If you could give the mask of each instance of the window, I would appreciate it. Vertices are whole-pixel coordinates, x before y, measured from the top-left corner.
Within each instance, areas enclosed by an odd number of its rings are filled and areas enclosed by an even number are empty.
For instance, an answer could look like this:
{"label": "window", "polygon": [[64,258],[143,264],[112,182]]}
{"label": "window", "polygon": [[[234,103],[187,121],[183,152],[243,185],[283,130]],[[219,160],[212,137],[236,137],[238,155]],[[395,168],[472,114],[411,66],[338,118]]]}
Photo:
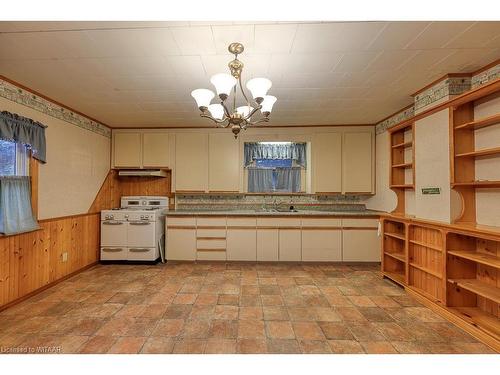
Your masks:
{"label": "window", "polygon": [[0,140],[0,176],[24,176],[28,175],[29,168],[28,163],[29,159],[27,155],[28,154],[27,149],[24,145],[19,144],[9,141]]}
{"label": "window", "polygon": [[305,143],[281,142],[259,142],[255,143],[245,143],[245,163],[248,173],[248,192],[257,193],[272,193],[276,192],[285,193],[292,193],[301,192],[302,178],[302,172],[305,168],[306,163],[305,158]]}

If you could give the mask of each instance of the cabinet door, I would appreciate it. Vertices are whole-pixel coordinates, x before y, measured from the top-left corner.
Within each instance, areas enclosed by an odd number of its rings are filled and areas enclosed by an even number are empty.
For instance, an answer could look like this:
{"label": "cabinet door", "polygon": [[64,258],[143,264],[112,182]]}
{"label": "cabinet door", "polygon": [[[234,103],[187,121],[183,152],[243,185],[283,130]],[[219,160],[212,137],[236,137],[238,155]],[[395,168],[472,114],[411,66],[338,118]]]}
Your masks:
{"label": "cabinet door", "polygon": [[312,146],[313,156],[314,188],[314,192],[341,192],[342,186],[341,180],[342,178],[342,151],[342,133],[320,133],[322,134],[315,134]]}
{"label": "cabinet door", "polygon": [[176,133],[176,148],[175,153],[176,157],[175,164],[175,183],[176,191],[194,191],[203,192],[207,191],[208,185],[208,134],[196,133]]}
{"label": "cabinet door", "polygon": [[356,132],[354,133],[345,133],[343,143],[343,168],[342,166],[343,174],[342,180],[343,186],[343,192],[353,193],[364,192],[372,193],[373,189],[373,171],[372,132]]}
{"label": "cabinet door", "polygon": [[301,229],[279,229],[279,261],[302,261],[301,250]]}
{"label": "cabinet door", "polygon": [[343,261],[370,262],[380,262],[380,240],[377,234],[377,229],[343,229]]}
{"label": "cabinet door", "polygon": [[257,261],[279,261],[279,236],[278,229],[257,229]]}
{"label": "cabinet door", "polygon": [[239,192],[240,172],[241,167],[239,159],[239,141],[231,134],[222,134],[218,133],[209,135],[209,191],[218,192]]}
{"label": "cabinet door", "polygon": [[302,261],[342,261],[342,231],[339,229],[309,229],[303,228],[302,233]]}
{"label": "cabinet door", "polygon": [[256,228],[232,229],[228,228],[227,232],[226,243],[227,247],[226,252],[227,260],[248,261],[256,261],[257,258],[256,253]]}
{"label": "cabinet door", "polygon": [[196,260],[196,228],[182,229],[172,228],[168,228],[166,238],[166,260],[188,260],[192,261]]}
{"label": "cabinet door", "polygon": [[142,160],[141,133],[137,132],[132,133],[126,132],[121,133],[119,132],[113,134],[113,139],[114,167],[121,168],[119,167],[138,168],[142,167]]}
{"label": "cabinet door", "polygon": [[165,168],[170,167],[169,152],[169,133],[143,133],[143,164],[144,168],[151,167],[163,167]]}

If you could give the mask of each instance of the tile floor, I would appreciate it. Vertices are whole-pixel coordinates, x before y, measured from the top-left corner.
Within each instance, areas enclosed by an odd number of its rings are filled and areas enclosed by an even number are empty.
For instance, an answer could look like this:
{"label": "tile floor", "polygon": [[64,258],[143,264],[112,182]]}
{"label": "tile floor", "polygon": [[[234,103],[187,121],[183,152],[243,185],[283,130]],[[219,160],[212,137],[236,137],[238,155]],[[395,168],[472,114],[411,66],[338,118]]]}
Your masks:
{"label": "tile floor", "polygon": [[489,348],[414,300],[399,287],[381,277],[377,266],[203,263],[199,264],[135,265],[99,265],[0,313],[0,353],[12,352],[115,353],[492,353]]}

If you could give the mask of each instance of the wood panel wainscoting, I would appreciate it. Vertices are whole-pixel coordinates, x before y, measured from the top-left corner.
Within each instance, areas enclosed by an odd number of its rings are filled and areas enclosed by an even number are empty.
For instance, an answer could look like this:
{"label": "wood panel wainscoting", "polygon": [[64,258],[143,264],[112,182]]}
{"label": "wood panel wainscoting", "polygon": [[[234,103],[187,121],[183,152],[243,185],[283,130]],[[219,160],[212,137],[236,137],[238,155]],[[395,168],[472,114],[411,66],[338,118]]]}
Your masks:
{"label": "wood panel wainscoting", "polygon": [[[119,207],[121,195],[162,195],[171,196],[170,172],[166,178],[150,177],[118,177],[118,171],[110,170],[88,212],[77,215],[39,220],[40,229],[32,232],[0,237],[0,311],[29,297],[63,280],[96,264],[99,260],[100,232],[100,210]],[[34,215],[38,217],[38,161],[30,158],[30,173],[32,184],[32,204]],[[63,253],[67,253],[67,260],[63,261]]]}

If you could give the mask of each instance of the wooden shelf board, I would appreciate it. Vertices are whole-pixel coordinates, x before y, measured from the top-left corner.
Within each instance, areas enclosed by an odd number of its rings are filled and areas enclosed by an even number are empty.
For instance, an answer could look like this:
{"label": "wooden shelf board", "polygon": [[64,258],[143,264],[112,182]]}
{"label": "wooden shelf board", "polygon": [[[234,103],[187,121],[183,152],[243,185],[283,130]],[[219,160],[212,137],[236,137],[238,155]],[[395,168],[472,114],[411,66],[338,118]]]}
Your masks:
{"label": "wooden shelf board", "polygon": [[413,163],[411,162],[409,163],[405,163],[392,165],[392,168],[401,168],[408,169],[413,167]]}
{"label": "wooden shelf board", "polygon": [[453,284],[463,289],[467,290],[487,299],[491,300],[496,303],[500,303],[500,288],[487,284],[476,279],[449,279],[448,281]]}
{"label": "wooden shelf board", "polygon": [[448,307],[447,309],[451,310],[455,314],[470,324],[484,331],[494,337],[500,341],[500,326],[498,318],[492,315],[487,313],[479,308],[475,307]]}
{"label": "wooden shelf board", "polygon": [[460,153],[455,155],[456,158],[473,157],[489,156],[496,155],[500,154],[500,147],[494,147],[496,148],[491,148],[479,150],[471,151],[472,152]]}
{"label": "wooden shelf board", "polygon": [[496,268],[500,268],[500,257],[495,256],[477,252],[473,251],[457,251],[451,250],[453,251],[448,251],[448,254],[453,255],[458,257],[476,262],[482,264]]}
{"label": "wooden shelf board", "polygon": [[485,188],[500,188],[500,181],[473,181],[469,182],[458,182],[452,183],[452,187],[465,187],[470,186],[468,187]]}
{"label": "wooden shelf board", "polygon": [[386,255],[395,259],[402,262],[406,262],[406,257],[404,253],[398,252],[393,253],[387,252],[384,251],[384,255]]}
{"label": "wooden shelf board", "polygon": [[442,252],[444,250],[440,247],[439,247],[436,245],[426,243],[414,240],[409,240],[410,243],[420,246],[432,249],[438,251]]}
{"label": "wooden shelf board", "polygon": [[394,272],[387,271],[383,271],[383,274],[387,277],[396,282],[400,284],[404,284],[405,282],[405,278],[404,274],[402,274]]}
{"label": "wooden shelf board", "polygon": [[431,275],[437,278],[442,279],[442,275],[439,273],[423,266],[419,265],[415,263],[410,262],[410,266],[420,270],[421,271]]}
{"label": "wooden shelf board", "polygon": [[396,188],[407,189],[414,189],[414,185],[412,184],[394,184],[389,186],[392,188]]}
{"label": "wooden shelf board", "polygon": [[480,119],[463,124],[459,125],[455,127],[455,130],[462,129],[478,129],[493,125],[498,124],[500,123],[500,114]]}
{"label": "wooden shelf board", "polygon": [[390,146],[394,149],[395,148],[408,148],[413,146],[413,141],[407,141],[405,142],[404,142],[394,145]]}
{"label": "wooden shelf board", "polygon": [[402,234],[393,233],[389,232],[384,232],[384,235],[386,235],[390,237],[395,238],[400,240],[405,241],[405,236]]}

